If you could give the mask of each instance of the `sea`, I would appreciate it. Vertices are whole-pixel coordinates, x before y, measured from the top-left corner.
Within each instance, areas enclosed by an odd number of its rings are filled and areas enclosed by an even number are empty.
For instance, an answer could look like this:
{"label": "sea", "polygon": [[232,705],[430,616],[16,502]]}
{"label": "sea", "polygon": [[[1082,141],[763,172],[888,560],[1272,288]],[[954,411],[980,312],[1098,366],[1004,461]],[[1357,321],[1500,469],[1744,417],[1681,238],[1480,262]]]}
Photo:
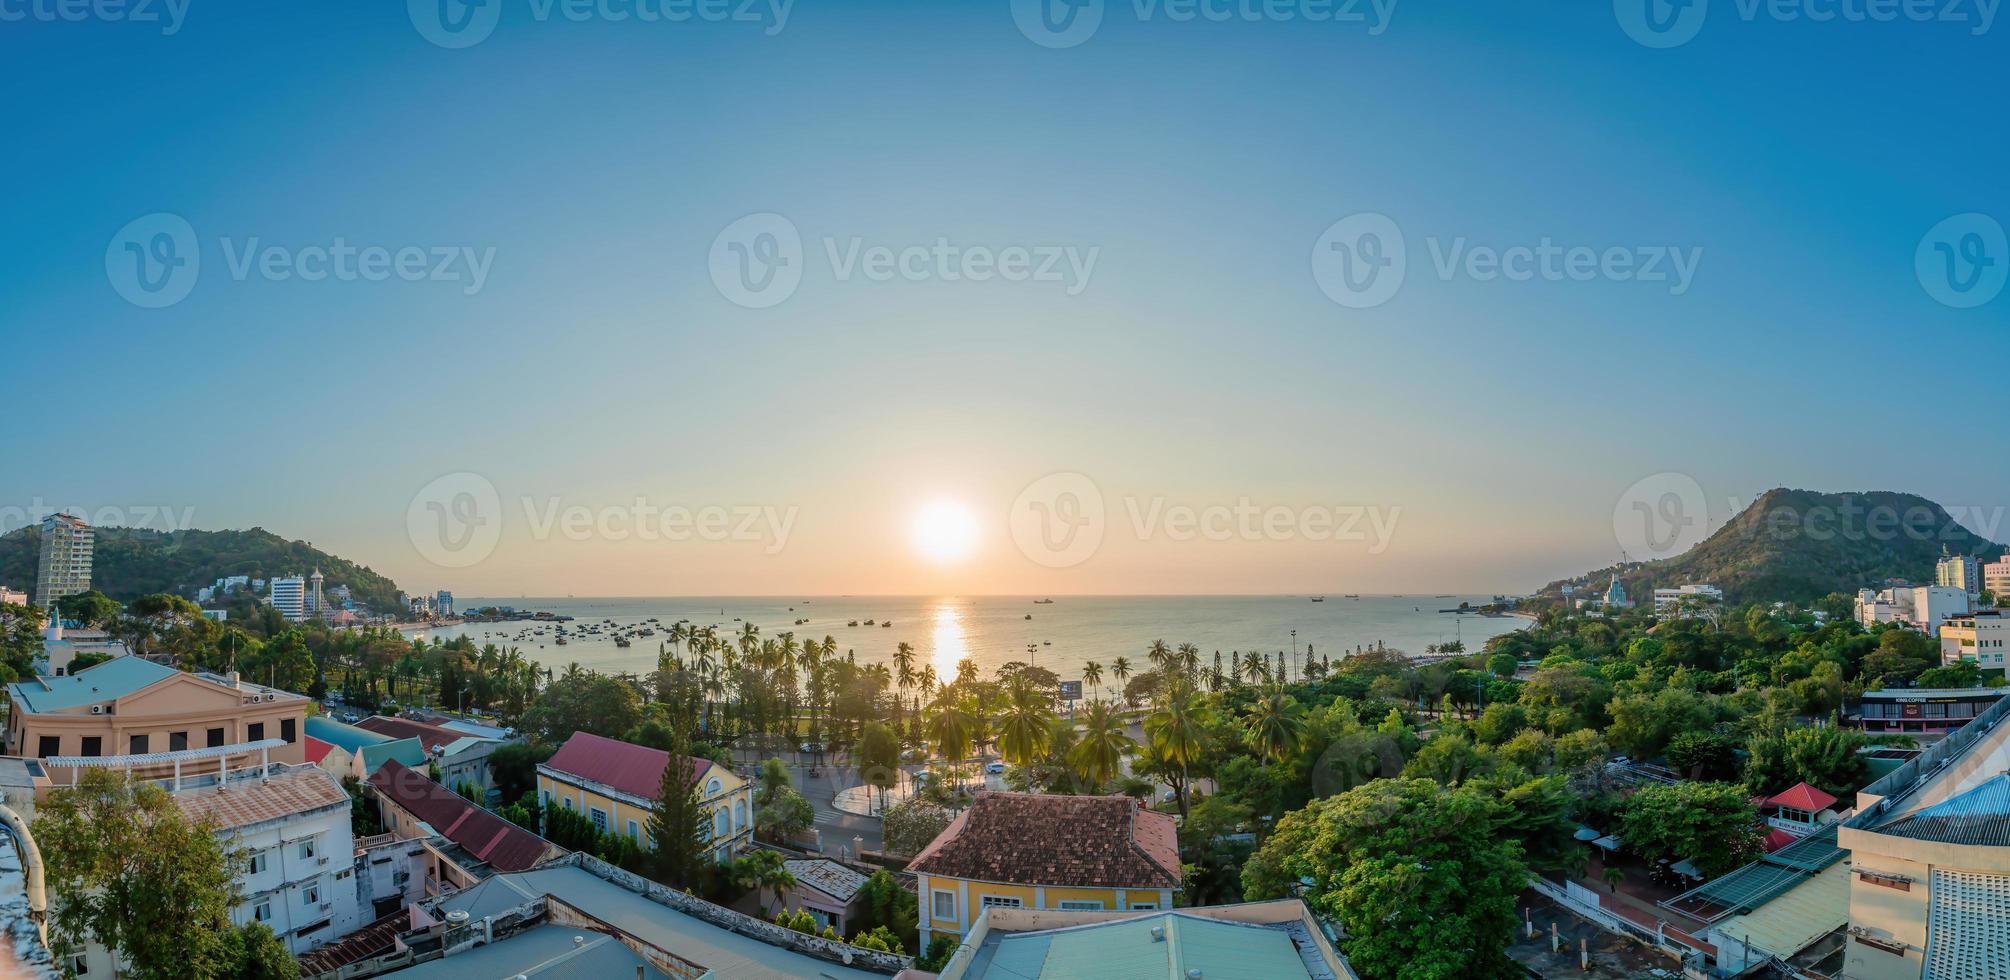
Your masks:
{"label": "sea", "polygon": [[[1328,595],[1314,602],[1311,596],[1055,596],[958,596],[912,597],[862,596],[621,598],[461,597],[456,602],[462,611],[495,605],[569,616],[566,645],[557,645],[554,624],[519,621],[450,625],[413,632],[415,638],[467,636],[477,643],[517,647],[527,658],[557,669],[572,663],[600,672],[642,674],[654,669],[669,626],[678,621],[715,628],[722,638],[734,638],[749,621],[767,638],[793,631],[799,640],[835,638],[838,655],[852,654],[859,663],[891,662],[897,644],[905,642],[946,681],[963,658],[972,658],[987,679],[1007,661],[1025,661],[1050,669],[1063,679],[1079,679],[1083,663],[1096,660],[1106,668],[1121,655],[1143,670],[1153,641],[1196,644],[1206,666],[1215,652],[1295,653],[1299,663],[1307,651],[1339,661],[1357,650],[1380,645],[1422,655],[1426,646],[1461,640],[1471,652],[1490,638],[1528,625],[1524,618],[1452,613],[1462,602],[1477,606],[1492,602],[1492,595],[1360,595]],[[655,626],[655,636],[633,638],[628,649],[616,646],[607,624],[625,628]],[[581,628],[600,623],[602,635],[582,635]]]}

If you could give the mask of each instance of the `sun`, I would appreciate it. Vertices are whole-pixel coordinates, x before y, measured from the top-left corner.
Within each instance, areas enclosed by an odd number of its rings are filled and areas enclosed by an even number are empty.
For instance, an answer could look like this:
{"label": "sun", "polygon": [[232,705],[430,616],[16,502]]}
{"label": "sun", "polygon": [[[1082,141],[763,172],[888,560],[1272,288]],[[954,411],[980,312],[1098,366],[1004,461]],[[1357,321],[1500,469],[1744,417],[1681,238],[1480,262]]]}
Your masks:
{"label": "sun", "polygon": [[979,534],[978,522],[969,508],[957,502],[944,500],[928,504],[916,514],[910,531],[914,547],[924,557],[940,563],[953,563],[967,558],[975,551]]}

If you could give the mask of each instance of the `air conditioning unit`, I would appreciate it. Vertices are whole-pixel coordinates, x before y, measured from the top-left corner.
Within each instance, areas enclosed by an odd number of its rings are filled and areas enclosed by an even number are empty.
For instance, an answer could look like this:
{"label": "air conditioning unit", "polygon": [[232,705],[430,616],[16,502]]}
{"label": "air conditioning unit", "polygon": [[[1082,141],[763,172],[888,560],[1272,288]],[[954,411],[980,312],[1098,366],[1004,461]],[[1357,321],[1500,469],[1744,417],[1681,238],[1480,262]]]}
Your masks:
{"label": "air conditioning unit", "polygon": [[322,856],[317,859],[318,865],[324,866],[329,863],[329,858],[326,856]]}
{"label": "air conditioning unit", "polygon": [[263,697],[263,701],[270,702],[276,700],[276,694],[272,693],[266,693]]}
{"label": "air conditioning unit", "polygon": [[332,910],[332,904],[330,903],[324,902],[319,904],[319,911],[324,912],[328,912]]}
{"label": "air conditioning unit", "polygon": [[102,715],[105,711],[105,706],[100,704],[91,706],[91,713],[94,715]]}

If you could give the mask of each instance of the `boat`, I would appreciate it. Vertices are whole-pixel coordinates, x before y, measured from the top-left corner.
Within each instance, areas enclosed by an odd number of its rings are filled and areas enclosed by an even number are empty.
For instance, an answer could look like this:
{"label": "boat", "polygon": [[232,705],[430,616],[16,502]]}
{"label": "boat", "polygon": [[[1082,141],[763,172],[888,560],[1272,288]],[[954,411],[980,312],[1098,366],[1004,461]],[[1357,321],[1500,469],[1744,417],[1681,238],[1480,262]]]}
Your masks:
{"label": "boat", "polygon": [[859,625],[858,621],[854,619],[847,622],[847,627],[856,627]]}
{"label": "boat", "polygon": [[620,637],[615,637],[615,645],[619,648],[629,648],[632,644],[628,639]]}
{"label": "boat", "polygon": [[1026,614],[1024,617],[1025,620],[1030,620],[1033,618],[1031,614]]}
{"label": "boat", "polygon": [[887,621],[882,621],[879,625],[883,628],[887,628],[893,626],[892,622],[889,620]]}
{"label": "boat", "polygon": [[1325,602],[1325,598],[1322,596],[1315,596],[1310,598],[1310,601],[1317,603]]}
{"label": "boat", "polygon": [[1045,598],[1038,600],[1034,600],[1034,604],[1052,604],[1055,602],[1050,598]]}

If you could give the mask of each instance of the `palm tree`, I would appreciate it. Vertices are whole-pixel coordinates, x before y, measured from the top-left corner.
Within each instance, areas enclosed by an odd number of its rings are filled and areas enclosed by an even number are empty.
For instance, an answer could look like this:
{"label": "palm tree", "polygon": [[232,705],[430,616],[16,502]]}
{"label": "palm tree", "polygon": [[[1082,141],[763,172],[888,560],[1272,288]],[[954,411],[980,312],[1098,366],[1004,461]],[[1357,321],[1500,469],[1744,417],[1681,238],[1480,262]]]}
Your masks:
{"label": "palm tree", "polygon": [[1306,728],[1302,706],[1280,686],[1273,686],[1267,694],[1245,708],[1245,726],[1253,743],[1266,757],[1281,761],[1303,742]]}
{"label": "palm tree", "polygon": [[1147,656],[1152,665],[1162,673],[1168,673],[1174,659],[1172,651],[1162,638],[1154,641],[1148,649]]}
{"label": "palm tree", "polygon": [[1047,696],[1022,682],[1014,682],[1007,696],[1007,702],[999,728],[999,746],[1006,760],[1016,765],[1025,766],[1036,760],[1051,742],[1053,714]]}
{"label": "palm tree", "polygon": [[1097,698],[1091,704],[1082,721],[1082,732],[1070,754],[1070,762],[1084,781],[1099,787],[1115,779],[1122,772],[1122,761],[1135,747],[1125,729],[1122,718],[1110,702]]}
{"label": "palm tree", "polygon": [[1187,680],[1170,684],[1162,697],[1159,708],[1145,720],[1144,727],[1151,749],[1162,761],[1179,766],[1180,777],[1176,790],[1182,821],[1188,816],[1189,766],[1203,752],[1206,739],[1206,720],[1195,690]]}
{"label": "palm tree", "polygon": [[960,763],[967,755],[970,749],[976,724],[974,716],[960,702],[945,693],[932,707],[927,734],[934,750],[941,757],[952,761],[952,780],[960,780]]}
{"label": "palm tree", "polygon": [[1117,684],[1121,687],[1132,672],[1132,664],[1126,657],[1120,656],[1113,660],[1110,669],[1112,675]]}
{"label": "palm tree", "polygon": [[1092,690],[1099,687],[1103,674],[1103,668],[1101,664],[1095,661],[1087,661],[1084,666],[1082,672],[1084,681]]}

